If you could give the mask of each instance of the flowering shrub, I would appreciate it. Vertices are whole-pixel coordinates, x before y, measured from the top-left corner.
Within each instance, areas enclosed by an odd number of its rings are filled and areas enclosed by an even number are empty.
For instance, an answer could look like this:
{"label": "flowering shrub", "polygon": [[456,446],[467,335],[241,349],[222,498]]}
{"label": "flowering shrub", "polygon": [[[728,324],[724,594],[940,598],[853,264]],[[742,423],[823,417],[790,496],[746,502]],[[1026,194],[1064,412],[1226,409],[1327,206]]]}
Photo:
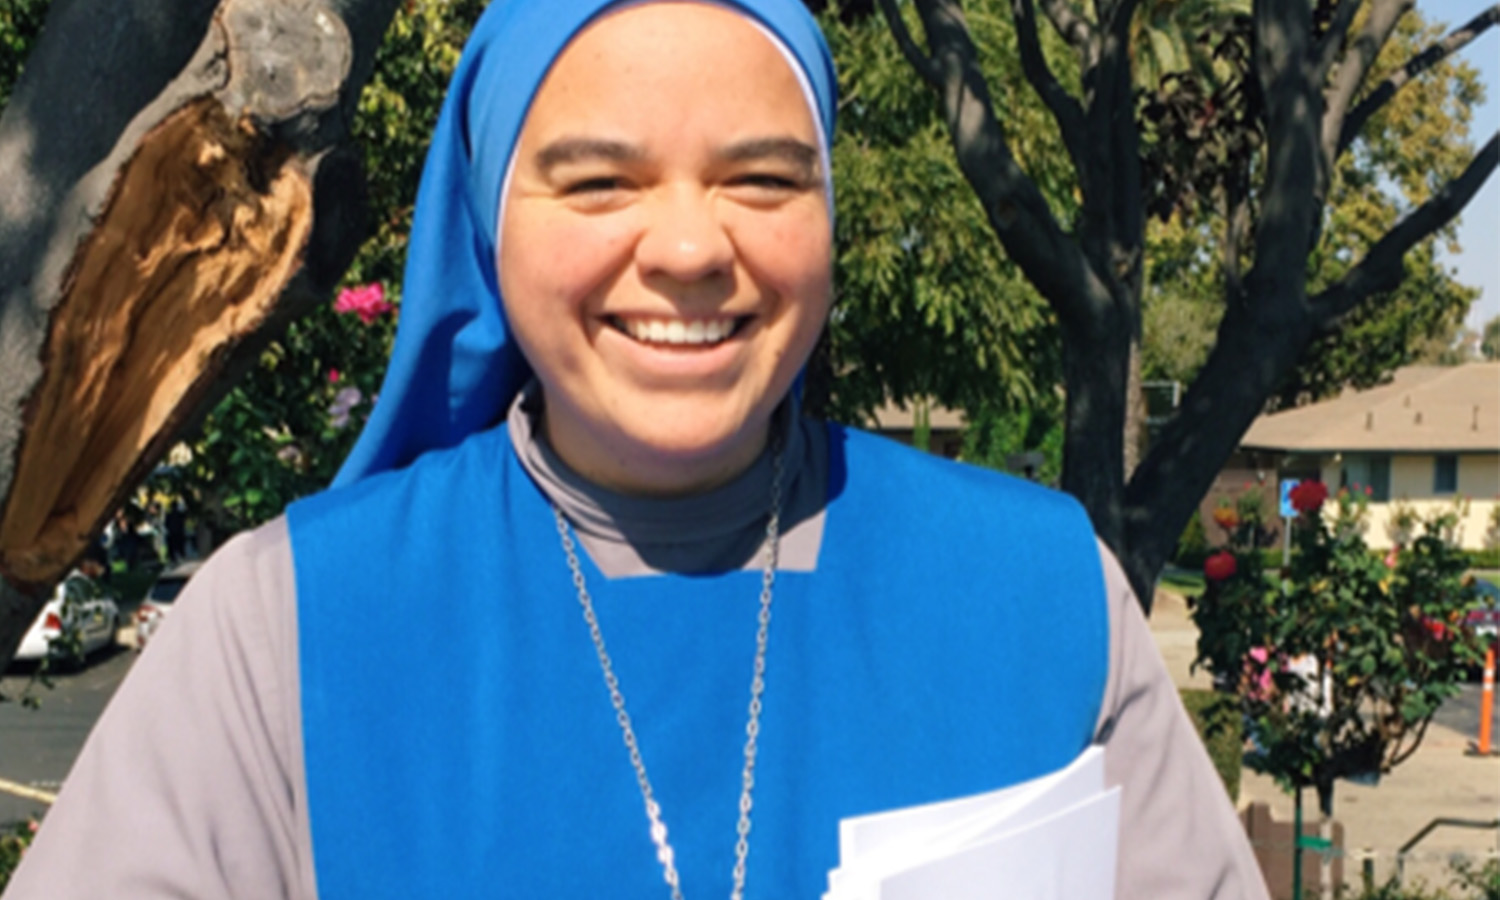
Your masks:
{"label": "flowering shrub", "polygon": [[1289,497],[1292,507],[1300,514],[1315,513],[1319,511],[1328,498],[1328,489],[1321,481],[1311,480],[1303,480],[1291,489]]}
{"label": "flowering shrub", "polygon": [[1466,556],[1453,545],[1452,511],[1429,518],[1411,544],[1385,559],[1369,550],[1362,537],[1369,498],[1362,490],[1341,490],[1331,497],[1318,482],[1305,482],[1292,492],[1294,553],[1287,568],[1269,568],[1254,546],[1258,513],[1241,503],[1241,520],[1226,548],[1210,558],[1206,593],[1193,602],[1192,614],[1201,632],[1195,664],[1208,667],[1221,689],[1237,693],[1253,749],[1245,757],[1250,768],[1274,776],[1287,788],[1316,787],[1324,813],[1331,814],[1333,783],[1340,777],[1368,777],[1387,772],[1415,751],[1430,718],[1481,656],[1473,635],[1455,627],[1478,600],[1465,576]]}
{"label": "flowering shrub", "polygon": [[32,817],[0,831],[0,893],[4,890],[12,874],[19,864],[27,849],[34,839],[39,827],[38,821]]}
{"label": "flowering shrub", "polygon": [[1208,557],[1204,565],[1204,573],[1206,578],[1211,581],[1222,581],[1234,575],[1237,568],[1236,558],[1233,553],[1226,551],[1220,551]]}
{"label": "flowering shrub", "polygon": [[385,298],[383,286],[377,282],[356,287],[343,289],[338,294],[334,304],[335,311],[341,313],[355,313],[366,326],[394,308]]}

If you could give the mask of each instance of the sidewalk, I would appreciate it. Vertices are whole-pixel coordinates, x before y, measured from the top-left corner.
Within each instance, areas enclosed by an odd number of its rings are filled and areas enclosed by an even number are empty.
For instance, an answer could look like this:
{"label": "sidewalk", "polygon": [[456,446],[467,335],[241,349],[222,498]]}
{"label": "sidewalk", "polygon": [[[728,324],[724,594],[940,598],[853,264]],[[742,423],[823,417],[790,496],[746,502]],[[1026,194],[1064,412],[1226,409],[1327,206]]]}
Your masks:
{"label": "sidewalk", "polygon": [[[1339,781],[1334,793],[1334,817],[1345,826],[1346,880],[1357,885],[1363,852],[1373,851],[1378,882],[1395,873],[1395,851],[1436,817],[1490,820],[1500,817],[1500,757],[1480,758],[1464,755],[1464,749],[1476,737],[1441,724],[1441,711],[1416,752],[1374,787]],[[1197,633],[1180,595],[1158,590],[1149,626],[1177,686],[1211,688],[1210,678],[1203,671],[1188,673],[1196,648]],[[1446,885],[1449,877],[1448,858],[1454,854],[1466,854],[1480,862],[1497,851],[1497,832],[1444,828],[1434,832],[1415,849],[1405,865],[1406,884],[1422,879],[1433,885]],[[1272,779],[1247,770],[1243,771],[1240,801],[1241,807],[1253,802],[1268,802],[1278,820],[1292,821],[1294,799],[1280,790]],[[1310,791],[1304,794],[1304,816],[1316,816],[1316,796]]]}

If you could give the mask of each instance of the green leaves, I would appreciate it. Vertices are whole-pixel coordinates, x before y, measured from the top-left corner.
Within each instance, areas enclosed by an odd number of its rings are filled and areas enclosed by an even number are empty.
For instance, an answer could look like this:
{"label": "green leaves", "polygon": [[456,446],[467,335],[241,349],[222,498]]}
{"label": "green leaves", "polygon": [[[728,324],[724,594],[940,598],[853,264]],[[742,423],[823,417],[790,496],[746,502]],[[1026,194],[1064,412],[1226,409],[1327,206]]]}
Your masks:
{"label": "green leaves", "polygon": [[[978,201],[958,167],[933,92],[913,77],[883,20],[878,15],[843,24],[832,10],[822,18],[841,76],[840,132],[833,151],[837,208],[835,282],[839,290],[829,332],[830,416],[860,422],[886,400],[932,399],[976,416],[980,410],[1012,411],[1046,401],[1061,372],[1051,312],[999,246]],[[1007,10],[991,0],[966,7],[994,92],[1009,104],[1007,122],[1015,151],[1035,173],[1060,215],[1072,217],[1072,177],[1053,122],[1023,83]]]}
{"label": "green leaves", "polygon": [[[1254,537],[1258,530],[1241,519],[1229,548],[1239,563],[1237,574],[1211,584],[1192,609],[1201,634],[1196,664],[1209,666],[1220,686],[1237,694],[1256,748],[1246,762],[1290,787],[1313,786],[1328,797],[1337,778],[1388,771],[1414,750],[1429,720],[1480,657],[1476,638],[1458,627],[1475,600],[1463,553],[1452,543],[1448,512],[1422,522],[1423,533],[1407,548],[1386,559],[1368,550],[1363,537],[1368,500],[1362,491],[1340,490],[1323,508],[1295,519],[1293,538],[1296,549],[1288,568],[1261,570]],[[1241,504],[1241,514],[1256,507]]]}

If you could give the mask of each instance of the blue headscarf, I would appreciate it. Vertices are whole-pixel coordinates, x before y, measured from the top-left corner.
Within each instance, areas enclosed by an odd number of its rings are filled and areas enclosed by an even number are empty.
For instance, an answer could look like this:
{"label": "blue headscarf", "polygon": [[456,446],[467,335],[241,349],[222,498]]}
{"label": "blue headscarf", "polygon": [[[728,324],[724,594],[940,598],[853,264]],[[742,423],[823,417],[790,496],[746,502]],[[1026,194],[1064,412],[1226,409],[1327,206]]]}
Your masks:
{"label": "blue headscarf", "polygon": [[[427,158],[418,194],[405,274],[400,325],[379,400],[359,440],[335,480],[336,486],[407,465],[426,450],[450,447],[498,422],[530,376],[529,368],[507,327],[495,266],[500,199],[516,143],[533,97],[557,56],[579,31],[604,12],[627,4],[617,0],[494,0],[478,21],[452,79]],[[799,0],[714,0],[751,17],[778,39],[816,103],[825,159],[834,124],[836,82],[830,53],[816,23]]]}

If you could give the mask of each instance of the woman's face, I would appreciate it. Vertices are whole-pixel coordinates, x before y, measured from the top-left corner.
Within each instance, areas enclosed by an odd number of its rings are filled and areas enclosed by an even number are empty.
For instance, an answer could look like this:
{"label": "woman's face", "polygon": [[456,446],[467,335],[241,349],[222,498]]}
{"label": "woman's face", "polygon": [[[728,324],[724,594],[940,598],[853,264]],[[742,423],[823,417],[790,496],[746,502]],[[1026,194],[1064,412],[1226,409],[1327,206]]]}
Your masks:
{"label": "woman's face", "polygon": [[742,16],[719,7],[689,3],[660,3],[629,8],[590,25],[562,52],[535,98],[521,135],[501,224],[500,283],[509,323],[545,394],[547,436],[557,453],[582,476],[618,491],[664,494],[707,489],[749,466],[764,445],[771,413],[808,357],[826,317],[830,296],[831,229],[813,117],[789,63],[765,35]]}

